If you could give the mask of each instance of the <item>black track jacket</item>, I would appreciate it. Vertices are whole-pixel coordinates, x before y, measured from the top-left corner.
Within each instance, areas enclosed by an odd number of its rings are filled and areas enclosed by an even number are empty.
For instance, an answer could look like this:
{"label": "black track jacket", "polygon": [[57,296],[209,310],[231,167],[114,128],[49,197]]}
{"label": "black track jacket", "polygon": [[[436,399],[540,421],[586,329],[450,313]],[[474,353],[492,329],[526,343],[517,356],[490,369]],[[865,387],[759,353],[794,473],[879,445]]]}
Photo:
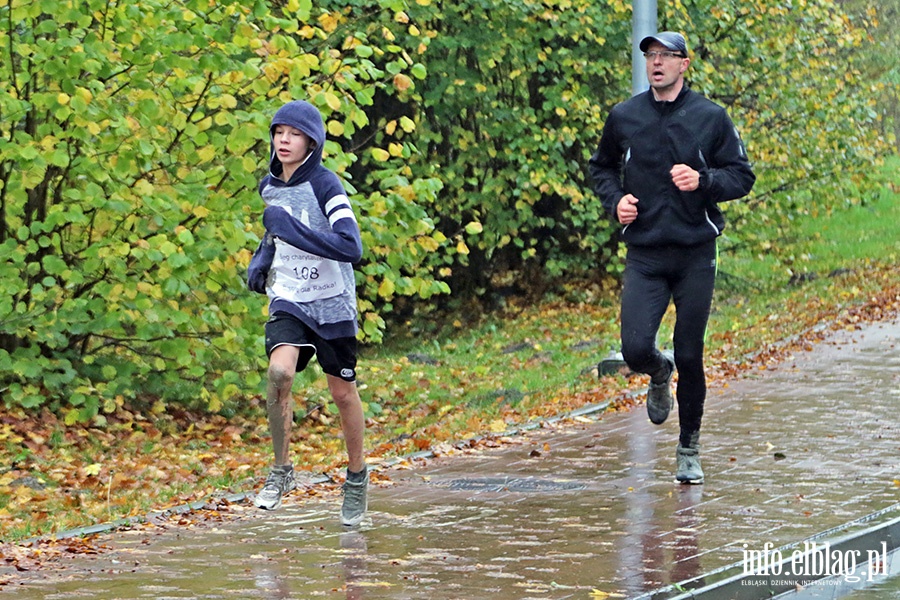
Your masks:
{"label": "black track jacket", "polygon": [[[616,205],[625,194],[632,193],[638,200],[638,218],[621,231],[626,244],[641,246],[673,245],[690,246],[709,241],[720,235],[726,222],[716,203],[742,197],[749,193],[755,181],[746,152],[737,130],[723,107],[692,91],[685,85],[678,97],[673,102],[657,102],[650,89],[616,105],[607,118],[598,148],[589,161],[589,173],[604,207],[617,223]],[[681,162],[700,172],[700,187],[692,192],[681,192],[672,181],[669,169]]]}

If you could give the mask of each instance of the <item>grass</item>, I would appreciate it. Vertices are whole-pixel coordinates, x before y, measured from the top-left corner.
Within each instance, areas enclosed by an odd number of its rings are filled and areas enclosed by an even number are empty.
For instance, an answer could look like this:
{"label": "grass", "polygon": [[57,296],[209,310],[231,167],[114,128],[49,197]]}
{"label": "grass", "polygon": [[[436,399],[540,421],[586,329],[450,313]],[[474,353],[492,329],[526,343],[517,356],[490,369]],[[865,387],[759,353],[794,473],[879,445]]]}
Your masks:
{"label": "grass", "polygon": [[[510,298],[503,310],[486,316],[468,310],[440,319],[429,317],[391,332],[385,346],[364,349],[360,361],[360,387],[367,414],[367,448],[371,462],[485,434],[499,433],[528,421],[561,414],[589,403],[608,401],[624,409],[630,405],[623,392],[646,386],[646,378],[597,377],[596,363],[618,346],[618,286],[614,281],[570,282],[539,303]],[[108,417],[106,427],[66,427],[52,415],[0,414],[0,540],[11,542],[161,509],[227,492],[250,491],[267,471],[271,455],[263,399],[256,398],[240,415],[227,419],[219,415],[141,414],[123,408]],[[750,351],[757,351],[867,304],[876,314],[881,304],[898,303],[900,284],[900,205],[895,180],[856,204],[830,214],[794,214],[789,226],[772,219],[769,247],[723,252],[707,347],[711,379],[732,376]],[[310,471],[337,474],[344,457],[335,408],[329,406],[324,378],[310,371],[295,383],[297,423],[291,445],[296,466]],[[660,343],[671,339],[672,313],[665,318]],[[900,161],[895,160],[887,172],[896,174]]]}

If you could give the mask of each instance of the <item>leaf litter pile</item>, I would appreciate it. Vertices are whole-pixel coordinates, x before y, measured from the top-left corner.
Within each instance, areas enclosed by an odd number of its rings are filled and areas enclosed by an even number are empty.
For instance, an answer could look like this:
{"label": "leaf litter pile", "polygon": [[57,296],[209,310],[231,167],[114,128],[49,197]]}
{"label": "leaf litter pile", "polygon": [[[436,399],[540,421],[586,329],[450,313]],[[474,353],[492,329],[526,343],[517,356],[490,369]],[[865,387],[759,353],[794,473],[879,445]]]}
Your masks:
{"label": "leaf litter pile", "polygon": [[[272,461],[263,398],[256,398],[240,415],[229,417],[170,410],[160,413],[119,408],[105,417],[103,425],[68,426],[47,410],[36,417],[12,409],[0,415],[0,589],[17,579],[17,575],[61,565],[66,557],[104,552],[102,537],[85,530],[69,538],[52,535],[114,521],[133,528],[189,528],[240,517],[248,504],[244,496],[259,486]],[[411,468],[413,462],[402,458],[418,451],[416,465],[430,457],[472,452],[509,443],[516,427],[562,415],[586,405],[607,403],[605,410],[628,410],[643,400],[638,392],[646,386],[646,377],[597,376],[596,365],[603,346],[589,343],[581,360],[593,360],[594,370],[582,369],[578,385],[556,385],[525,393],[509,386],[519,372],[558,371],[558,360],[541,352],[551,332],[591,321],[615,336],[616,308],[598,308],[598,302],[558,302],[519,309],[510,319],[511,326],[486,345],[486,352],[502,359],[490,372],[474,374],[461,367],[411,356],[375,360],[361,395],[381,400],[377,415],[367,411],[367,459],[373,467],[373,484],[390,484],[390,468],[377,469],[389,459],[393,468]],[[723,386],[745,372],[764,370],[797,352],[810,350],[832,330],[859,328],[862,324],[887,319],[900,313],[900,266],[879,267],[844,276],[829,293],[815,290],[794,294],[780,305],[777,317],[748,317],[739,329],[711,328],[707,360],[709,387]],[[338,421],[322,403],[298,418],[291,441],[295,467],[319,483],[303,486],[287,500],[300,503],[304,498],[337,494],[343,477],[344,450]],[[471,387],[473,379],[486,380],[497,391],[486,395]],[[504,337],[523,330],[535,334],[526,342]],[[528,351],[512,357],[511,348]]]}

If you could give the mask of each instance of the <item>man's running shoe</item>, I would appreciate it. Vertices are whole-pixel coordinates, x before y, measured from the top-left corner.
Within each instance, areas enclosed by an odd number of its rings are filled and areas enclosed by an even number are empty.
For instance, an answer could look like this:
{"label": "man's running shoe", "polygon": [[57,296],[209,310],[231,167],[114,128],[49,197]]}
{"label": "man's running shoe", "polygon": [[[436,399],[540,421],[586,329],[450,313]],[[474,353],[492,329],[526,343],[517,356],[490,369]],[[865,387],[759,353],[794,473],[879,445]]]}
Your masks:
{"label": "man's running shoe", "polygon": [[675,370],[675,365],[672,359],[664,355],[664,357],[670,369],[669,373],[664,383],[656,384],[651,381],[648,389],[646,405],[649,418],[651,422],[658,425],[664,423],[667,419],[674,403],[674,400],[671,389],[671,383]]}
{"label": "man's running shoe", "polygon": [[679,444],[676,450],[676,461],[677,465],[676,474],[676,480],[681,483],[686,484],[702,484],[704,481],[704,476],[700,461],[699,445],[692,445],[692,447],[683,447]]}

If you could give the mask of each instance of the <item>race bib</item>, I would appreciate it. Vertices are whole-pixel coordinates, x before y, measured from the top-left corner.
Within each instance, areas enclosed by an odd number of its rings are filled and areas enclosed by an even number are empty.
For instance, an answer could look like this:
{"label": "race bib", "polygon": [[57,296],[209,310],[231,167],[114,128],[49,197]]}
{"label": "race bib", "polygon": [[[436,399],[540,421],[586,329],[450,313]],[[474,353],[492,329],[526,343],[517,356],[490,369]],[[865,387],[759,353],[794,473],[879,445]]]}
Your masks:
{"label": "race bib", "polygon": [[276,252],[270,272],[271,280],[270,288],[274,295],[298,303],[306,303],[340,295],[344,292],[345,286],[339,263],[298,249],[276,239]]}

